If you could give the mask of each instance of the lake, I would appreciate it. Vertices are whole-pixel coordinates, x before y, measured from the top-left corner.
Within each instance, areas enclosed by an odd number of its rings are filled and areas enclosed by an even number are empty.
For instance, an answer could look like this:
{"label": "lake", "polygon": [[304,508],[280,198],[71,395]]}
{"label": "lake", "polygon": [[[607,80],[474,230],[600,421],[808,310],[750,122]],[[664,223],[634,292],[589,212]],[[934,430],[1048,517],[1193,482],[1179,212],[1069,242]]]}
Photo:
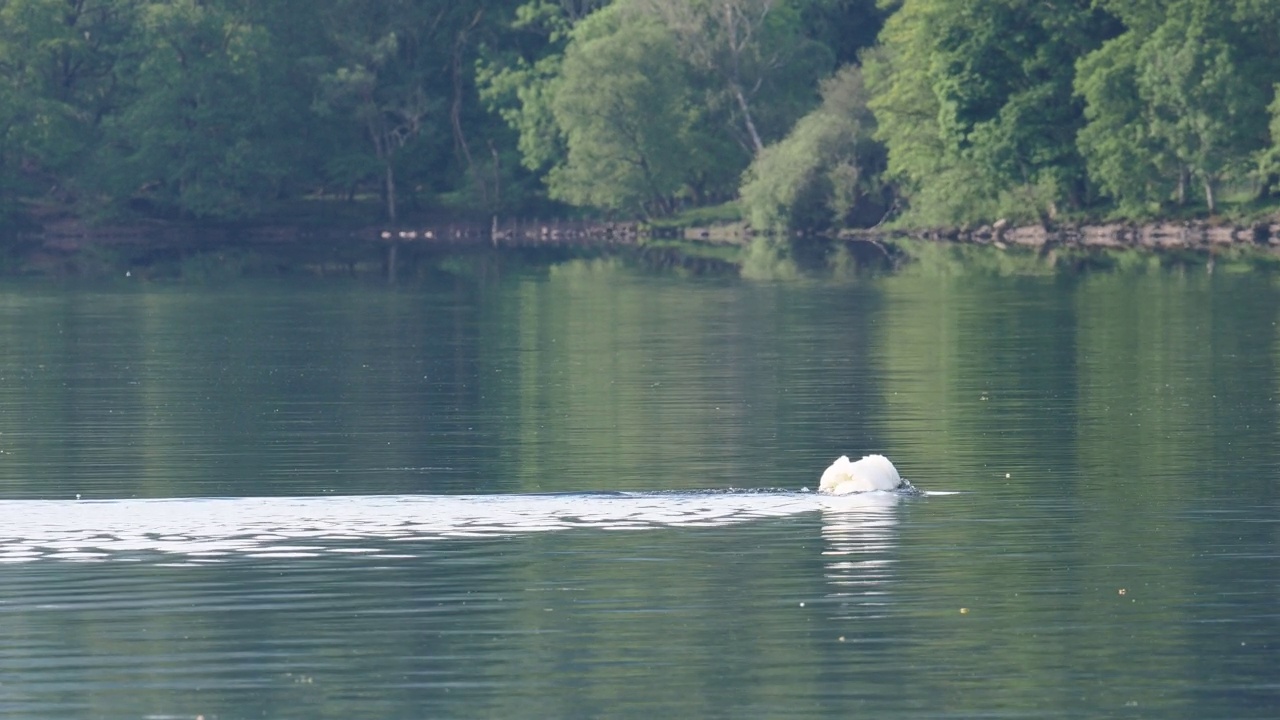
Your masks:
{"label": "lake", "polygon": [[[492,272],[460,267],[394,286],[351,280],[253,280],[206,284],[9,282],[0,289],[0,715],[9,718],[766,718],[1273,718],[1280,712],[1280,327],[1280,284],[1274,276],[1174,269],[1029,276],[911,272],[789,282],[663,276],[599,258]],[[835,456],[884,452],[925,495],[824,496],[809,491]]]}

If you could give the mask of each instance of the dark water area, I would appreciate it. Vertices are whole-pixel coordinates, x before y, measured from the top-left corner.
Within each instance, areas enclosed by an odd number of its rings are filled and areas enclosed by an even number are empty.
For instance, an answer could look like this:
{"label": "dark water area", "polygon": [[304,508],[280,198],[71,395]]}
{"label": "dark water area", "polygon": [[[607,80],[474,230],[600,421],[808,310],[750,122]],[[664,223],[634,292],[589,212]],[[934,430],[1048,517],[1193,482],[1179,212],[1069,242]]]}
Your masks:
{"label": "dark water area", "polygon": [[[1153,270],[1044,277],[952,277],[921,273],[782,283],[656,277],[605,259],[516,272],[458,274],[398,285],[340,279],[237,281],[214,285],[6,283],[0,292],[0,713],[13,718],[827,717],[1270,718],[1280,712],[1280,451],[1280,285],[1268,275]],[[925,495],[822,496],[808,491],[836,455],[884,452]]]}

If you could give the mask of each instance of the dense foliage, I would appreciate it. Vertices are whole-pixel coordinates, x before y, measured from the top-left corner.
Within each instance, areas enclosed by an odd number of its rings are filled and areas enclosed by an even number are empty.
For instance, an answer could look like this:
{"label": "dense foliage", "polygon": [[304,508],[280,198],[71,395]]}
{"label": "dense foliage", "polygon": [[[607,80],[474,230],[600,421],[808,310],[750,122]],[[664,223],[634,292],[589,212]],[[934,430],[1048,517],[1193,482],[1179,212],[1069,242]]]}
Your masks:
{"label": "dense foliage", "polygon": [[474,66],[485,43],[507,43],[517,3],[388,1],[373,4],[348,0],[247,2],[243,0],[0,0],[0,207],[11,212],[23,201],[57,202],[83,215],[112,217],[127,213],[203,219],[257,218],[290,199],[378,193],[386,215],[395,218],[399,207],[453,194],[474,208],[496,209],[509,200],[503,192],[517,168],[511,133],[476,101]]}
{"label": "dense foliage", "polygon": [[1078,62],[1076,90],[1086,101],[1087,124],[1078,140],[1098,187],[1133,212],[1156,211],[1171,198],[1181,205],[1188,201],[1189,185],[1198,185],[1209,212],[1216,210],[1218,188],[1257,178],[1264,193],[1270,190],[1274,139],[1268,129],[1268,106],[1275,100],[1275,83],[1280,81],[1280,50],[1274,42],[1280,27],[1280,4],[1255,0],[1174,0],[1158,3],[1129,0],[1111,0],[1102,4],[1124,22],[1126,30]]}
{"label": "dense foliage", "polygon": [[869,226],[888,216],[915,225],[959,225],[997,220],[1052,222],[1063,216],[1150,216],[1202,211],[1269,196],[1280,179],[1280,4],[1265,0],[848,0],[390,0],[373,4],[348,0],[0,0],[0,218],[51,210],[104,219],[138,216],[203,220],[260,220],[279,216],[302,200],[363,201],[387,219],[438,211],[483,214],[595,212],[631,217],[660,217],[693,207],[736,201],[754,226]]}
{"label": "dense foliage", "polygon": [[745,174],[740,193],[753,227],[819,227],[874,224],[883,216],[885,209],[883,188],[880,181],[884,166],[883,146],[874,140],[875,121],[868,107],[862,73],[856,66],[847,65],[822,84],[822,105],[801,119],[784,139],[763,149]]}
{"label": "dense foliage", "polygon": [[906,0],[885,26],[878,50],[867,58],[873,96],[871,105],[879,120],[879,136],[889,147],[889,173],[901,188],[913,216],[927,224],[950,225],[1008,214],[1051,217],[1063,203],[1078,204],[1085,190],[1084,168],[1074,141],[1083,122],[1080,105],[1072,96],[1073,63],[1097,44],[1107,20],[1085,0],[1034,2],[1023,0]]}

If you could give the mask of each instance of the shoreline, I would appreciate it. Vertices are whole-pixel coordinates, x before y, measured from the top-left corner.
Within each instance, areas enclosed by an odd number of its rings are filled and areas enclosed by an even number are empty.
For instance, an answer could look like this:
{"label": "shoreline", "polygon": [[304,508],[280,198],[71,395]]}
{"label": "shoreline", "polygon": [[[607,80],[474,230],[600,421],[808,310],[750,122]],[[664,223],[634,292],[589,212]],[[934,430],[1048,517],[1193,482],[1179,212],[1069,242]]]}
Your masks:
{"label": "shoreline", "polygon": [[[236,224],[207,224],[154,220],[96,226],[73,217],[55,218],[14,234],[17,238],[51,249],[72,250],[96,244],[255,243],[344,240],[501,246],[544,243],[637,244],[653,238],[744,245],[760,235],[743,221],[682,226],[657,226],[636,220],[622,221],[525,218],[493,218],[376,224],[314,225],[276,221]],[[1181,248],[1244,244],[1266,246],[1280,243],[1280,218],[1252,223],[1158,220],[1143,223],[1123,222],[1075,223],[1046,228],[1040,225],[1013,226],[1002,221],[973,228],[883,228],[849,229],[831,233],[799,231],[786,236],[886,241],[898,236],[949,243],[1042,247],[1047,245],[1088,247]]]}
{"label": "shoreline", "polygon": [[1223,246],[1280,247],[1280,223],[1272,222],[1251,224],[1215,223],[1204,221],[1166,221],[1144,223],[1114,223],[1067,225],[1059,227],[985,225],[975,229],[941,229],[868,232],[862,230],[844,231],[839,236],[851,239],[881,239],[895,235],[934,241],[966,244],[1038,248],[1051,247],[1146,249],[1150,250],[1210,248]]}
{"label": "shoreline", "polygon": [[[0,262],[0,276],[84,276],[155,267],[157,275],[185,274],[182,264],[203,258],[238,258],[241,264],[328,274],[333,270],[394,276],[398,268],[417,259],[480,250],[544,250],[569,253],[633,249],[642,257],[661,250],[660,267],[712,260],[717,266],[741,264],[731,258],[761,236],[742,222],[688,227],[656,227],[637,222],[525,219],[456,220],[398,225],[315,225],[280,223],[205,225],[156,220],[97,226],[66,216],[14,234]],[[912,254],[900,245],[902,240],[933,243],[942,247],[985,246],[999,251],[1016,249],[1045,256],[1058,250],[1079,251],[1134,250],[1155,253],[1188,251],[1213,257],[1218,251],[1246,251],[1267,259],[1268,266],[1280,256],[1280,222],[1268,221],[1251,224],[1167,221],[1065,225],[1059,227],[986,225],[971,229],[856,229],[833,234],[794,233],[783,236],[791,240],[828,238],[869,248],[864,260],[875,263],[877,256],[893,268]]]}

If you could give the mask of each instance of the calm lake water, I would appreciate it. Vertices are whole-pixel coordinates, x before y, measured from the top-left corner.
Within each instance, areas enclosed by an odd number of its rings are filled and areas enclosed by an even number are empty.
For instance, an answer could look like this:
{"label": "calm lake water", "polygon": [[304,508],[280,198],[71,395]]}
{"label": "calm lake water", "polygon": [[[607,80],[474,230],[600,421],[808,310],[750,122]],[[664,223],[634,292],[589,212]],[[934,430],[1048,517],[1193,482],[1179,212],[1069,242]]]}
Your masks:
{"label": "calm lake water", "polygon": [[[781,283],[654,277],[608,261],[573,261],[540,271],[468,273],[393,287],[347,281],[255,281],[213,287],[0,285],[0,716],[8,718],[876,718],[1273,718],[1280,714],[1280,283],[1271,276],[1162,271],[1047,277],[891,276]],[[805,491],[836,455],[884,452],[918,488],[952,495],[827,498]]]}

